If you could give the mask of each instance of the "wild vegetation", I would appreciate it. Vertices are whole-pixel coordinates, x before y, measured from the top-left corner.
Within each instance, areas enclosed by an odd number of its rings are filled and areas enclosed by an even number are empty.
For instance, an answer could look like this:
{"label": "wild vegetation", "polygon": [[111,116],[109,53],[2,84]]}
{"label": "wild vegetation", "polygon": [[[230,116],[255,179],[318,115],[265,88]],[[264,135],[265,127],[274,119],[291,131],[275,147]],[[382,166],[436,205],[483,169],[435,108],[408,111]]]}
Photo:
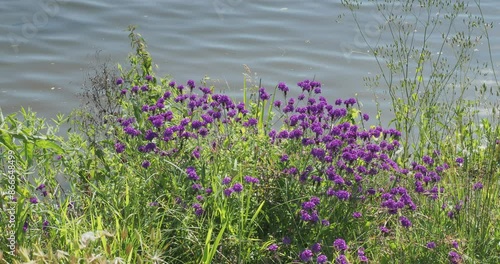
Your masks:
{"label": "wild vegetation", "polygon": [[[82,94],[83,105],[69,117],[58,116],[51,124],[28,110],[0,117],[0,157],[5,169],[2,174],[1,225],[3,229],[0,261],[8,263],[379,263],[500,263],[500,130],[497,110],[484,117],[476,110],[482,97],[467,99],[465,91],[459,100],[447,104],[433,85],[442,81],[427,80],[429,75],[417,73],[413,81],[404,78],[400,83],[389,83],[395,114],[394,128],[374,125],[373,118],[381,113],[364,113],[355,98],[329,99],[322,96],[322,84],[316,80],[303,80],[293,85],[282,82],[269,89],[247,80],[243,85],[243,99],[239,102],[203,81],[178,81],[169,77],[162,78],[155,75],[152,58],[142,37],[130,27],[130,36],[133,52],[129,57],[130,66],[114,70],[103,64],[89,80]],[[386,53],[388,65],[395,60],[394,56],[411,52],[393,49],[397,53]],[[422,55],[416,65],[440,64]],[[58,128],[69,123],[71,128],[64,137],[59,135]],[[406,67],[396,67],[389,72],[395,74]]]}

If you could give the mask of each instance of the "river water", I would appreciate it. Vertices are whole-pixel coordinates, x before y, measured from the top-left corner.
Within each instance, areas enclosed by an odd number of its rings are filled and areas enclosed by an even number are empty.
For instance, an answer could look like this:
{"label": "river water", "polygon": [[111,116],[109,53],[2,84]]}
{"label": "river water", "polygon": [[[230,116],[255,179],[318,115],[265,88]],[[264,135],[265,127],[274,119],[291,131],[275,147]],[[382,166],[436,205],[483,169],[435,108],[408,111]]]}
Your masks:
{"label": "river water", "polygon": [[[263,86],[272,88],[280,81],[286,81],[291,86],[301,80],[315,78],[323,83],[323,93],[330,100],[357,95],[367,112],[375,112],[374,94],[364,84],[363,77],[372,75],[378,72],[376,64],[363,42],[350,14],[338,1],[315,0],[311,1],[296,1],[282,0],[272,1],[214,0],[204,1],[156,0],[142,1],[120,0],[3,0],[0,7],[0,106],[5,114],[19,110],[21,106],[30,107],[44,117],[51,118],[60,112],[67,113],[79,105],[77,96],[98,50],[103,61],[107,58],[113,63],[126,64],[126,56],[131,51],[127,30],[128,25],[134,25],[147,42],[160,76],[168,74],[184,84],[188,79],[201,80],[206,74],[219,87],[236,97],[240,97],[246,64],[262,82]],[[500,69],[500,7],[495,0],[483,0],[481,3],[485,19],[494,24],[489,33],[495,69]],[[358,16],[362,30],[373,40],[385,35],[377,33],[376,26],[382,23],[373,6],[367,5],[360,10]],[[488,47],[486,42],[481,42],[478,47],[478,58],[488,60]],[[378,92],[382,100],[381,107],[384,112],[390,110],[386,92],[382,90]],[[433,40],[437,43],[441,40],[438,33]]]}

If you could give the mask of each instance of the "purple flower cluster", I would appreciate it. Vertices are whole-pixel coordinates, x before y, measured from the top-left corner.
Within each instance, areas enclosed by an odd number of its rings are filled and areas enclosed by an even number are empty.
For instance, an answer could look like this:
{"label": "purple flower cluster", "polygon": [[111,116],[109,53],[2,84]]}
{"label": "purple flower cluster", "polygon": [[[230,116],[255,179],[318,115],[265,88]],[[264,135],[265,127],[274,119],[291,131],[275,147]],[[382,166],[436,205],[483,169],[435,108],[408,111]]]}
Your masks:
{"label": "purple flower cluster", "polygon": [[[428,196],[433,200],[435,200],[440,196],[438,195],[444,191],[444,189],[438,187],[438,185],[441,180],[441,175],[445,170],[449,168],[448,164],[436,165],[435,161],[432,157],[428,156],[424,156],[422,159],[424,164],[419,164],[416,162],[412,162],[411,167],[411,171],[414,176],[415,183],[414,184],[415,188],[415,192]],[[439,152],[434,155],[438,156]]]}
{"label": "purple flower cluster", "polygon": [[41,192],[42,196],[45,197],[49,194],[48,193],[46,189],[46,185],[42,183],[42,184],[39,185],[36,189],[36,190]]}
{"label": "purple flower cluster", "polygon": [[[449,167],[445,164],[439,165],[438,153],[424,156],[419,164],[415,162],[407,169],[401,168],[391,157],[400,147],[401,133],[394,129],[385,129],[373,126],[368,129],[357,125],[355,118],[366,121],[371,118],[366,113],[359,115],[358,109],[353,109],[357,102],[356,98],[338,99],[332,105],[321,95],[322,84],[316,81],[306,80],[297,83],[302,93],[296,98],[287,98],[290,89],[283,81],[276,86],[285,95],[283,100],[272,102],[275,108],[282,113],[282,128],[267,127],[269,141],[276,152],[269,154],[276,156],[278,170],[260,173],[259,178],[249,176],[241,176],[218,178],[220,188],[214,189],[218,194],[210,196],[212,189],[203,187],[210,186],[213,175],[205,175],[211,165],[206,156],[233,147],[232,137],[236,137],[238,142],[247,140],[248,133],[262,133],[255,109],[247,109],[245,103],[235,103],[228,95],[214,94],[210,88],[204,87],[195,90],[195,81],[189,80],[185,86],[172,81],[168,83],[168,90],[155,98],[152,93],[156,90],[156,80],[147,74],[145,85],[132,87],[130,94],[123,92],[123,97],[137,99],[134,118],[121,118],[117,121],[123,128],[123,132],[135,141],[143,141],[142,145],[132,148],[129,140],[115,141],[115,153],[136,150],[144,157],[143,168],[151,167],[151,161],[160,164],[152,155],[157,155],[175,162],[184,169],[187,177],[182,179],[191,197],[183,197],[186,210],[190,208],[187,204],[191,204],[192,211],[198,218],[210,213],[210,197],[245,195],[253,188],[276,183],[285,180],[296,181],[298,188],[304,189],[301,197],[311,197],[307,200],[294,201],[296,210],[292,213],[303,229],[315,229],[330,230],[330,221],[319,216],[332,216],[331,211],[353,205],[347,218],[342,218],[355,224],[370,216],[368,211],[360,210],[357,206],[364,201],[373,201],[391,216],[392,221],[397,222],[407,229],[413,225],[406,213],[418,209],[408,190],[400,185],[407,179],[414,180],[415,192],[436,200],[443,191],[439,186],[443,172]],[[328,259],[319,241],[298,254],[299,259],[304,262],[328,263]],[[348,263],[346,251],[350,249],[344,239],[338,238],[332,244],[337,253],[334,263]],[[259,190],[253,194],[252,199],[268,199],[267,205],[283,199]],[[262,86],[255,94],[258,104],[271,99],[271,95]],[[289,215],[274,210],[279,206],[271,206],[266,213],[273,214],[280,220],[290,221]],[[389,179],[392,188],[381,189],[373,183]],[[387,236],[391,236],[389,227],[393,227],[388,221],[378,228]],[[357,256],[360,262],[368,262],[363,248],[358,248]],[[453,250],[449,256],[450,261],[460,261],[460,256]],[[271,244],[266,249],[272,253],[278,250],[278,244]],[[480,181],[473,185],[473,190],[480,190],[484,187]],[[234,127],[229,125],[236,125],[237,136],[229,135]],[[428,242],[427,249],[436,248],[435,242]],[[290,240],[283,239],[283,245],[291,244]],[[277,230],[275,235],[282,236],[283,230]],[[456,161],[460,166],[464,161],[459,157]],[[387,179],[381,179],[380,175],[387,175]],[[453,215],[461,209],[454,208]],[[198,166],[206,162],[204,169]],[[174,113],[171,109],[182,109]]]}
{"label": "purple flower cluster", "polygon": [[333,245],[335,249],[342,252],[348,249],[348,246],[344,239],[339,238],[334,241]]}
{"label": "purple flower cluster", "polygon": [[416,206],[409,195],[406,189],[402,187],[395,187],[388,192],[381,195],[382,200],[381,207],[387,208],[389,214],[396,214],[400,210],[404,209],[405,207],[412,210],[416,210]]}
{"label": "purple flower cluster", "polygon": [[302,203],[302,210],[300,210],[300,216],[303,221],[312,223],[316,223],[319,221],[319,217],[318,212],[316,208],[320,203],[320,199],[317,197],[311,197],[310,200]]}
{"label": "purple flower cluster", "polygon": [[313,244],[310,248],[306,249],[299,254],[299,257],[302,262],[309,262],[314,258],[312,257],[316,256],[316,263],[327,263],[328,259],[327,256],[321,253],[322,248],[321,243],[318,242]]}

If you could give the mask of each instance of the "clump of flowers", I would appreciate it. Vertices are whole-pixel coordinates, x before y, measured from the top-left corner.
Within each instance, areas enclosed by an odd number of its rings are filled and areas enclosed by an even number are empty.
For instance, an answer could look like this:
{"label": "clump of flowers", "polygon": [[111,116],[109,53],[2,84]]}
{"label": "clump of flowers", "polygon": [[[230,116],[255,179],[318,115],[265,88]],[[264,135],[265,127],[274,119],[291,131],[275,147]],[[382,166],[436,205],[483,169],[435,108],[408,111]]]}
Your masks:
{"label": "clump of flowers", "polygon": [[[158,91],[154,77],[147,75],[144,83],[133,86],[130,93],[123,93],[132,103],[135,115],[122,117],[117,120],[124,137],[114,141],[114,152],[124,158],[136,150],[143,159],[141,164],[147,177],[165,177],[155,180],[163,185],[152,189],[151,200],[165,196],[165,191],[175,186],[181,190],[174,196],[177,204],[200,222],[223,218],[216,204],[228,205],[228,211],[243,212],[263,212],[268,222],[262,225],[262,231],[255,232],[259,237],[256,241],[274,237],[285,237],[280,245],[274,243],[266,247],[269,252],[283,253],[287,250],[297,250],[297,245],[312,245],[299,252],[294,251],[294,257],[303,262],[327,263],[329,255],[335,252],[334,263],[348,263],[349,247],[343,238],[331,239],[332,230],[349,231],[356,224],[363,228],[365,218],[378,223],[363,230],[390,237],[395,226],[400,225],[407,232],[411,232],[413,216],[418,209],[416,196],[437,200],[444,191],[439,182],[449,165],[440,162],[439,153],[423,156],[420,162],[414,162],[406,169],[392,159],[400,148],[401,132],[374,126],[367,128],[361,125],[370,120],[369,115],[356,109],[356,98],[338,99],[332,103],[321,96],[322,86],[319,81],[303,80],[297,84],[301,93],[295,98],[290,98],[290,88],[282,81],[276,87],[275,92],[282,94],[283,100],[268,101],[280,94],[271,94],[263,86],[255,90],[255,104],[236,102],[226,95],[214,93],[210,87],[197,87],[191,79],[184,85],[174,81],[166,82],[166,91]],[[364,248],[352,243],[351,248],[357,248],[357,261],[368,262]],[[263,118],[265,106],[273,107],[277,112]],[[304,235],[289,239],[292,228]],[[481,191],[482,183],[477,182],[472,189]],[[430,241],[425,247],[433,250],[437,245]],[[274,116],[280,116],[274,126],[270,125]],[[165,166],[175,167],[163,174]],[[347,214],[343,221],[336,215]],[[408,180],[414,187],[403,186]],[[237,151],[244,151],[246,156],[239,156]],[[463,164],[463,159],[456,159],[457,164]],[[275,226],[266,227],[272,223],[280,223]],[[218,164],[217,159],[228,162]],[[267,152],[258,152],[261,147]]]}

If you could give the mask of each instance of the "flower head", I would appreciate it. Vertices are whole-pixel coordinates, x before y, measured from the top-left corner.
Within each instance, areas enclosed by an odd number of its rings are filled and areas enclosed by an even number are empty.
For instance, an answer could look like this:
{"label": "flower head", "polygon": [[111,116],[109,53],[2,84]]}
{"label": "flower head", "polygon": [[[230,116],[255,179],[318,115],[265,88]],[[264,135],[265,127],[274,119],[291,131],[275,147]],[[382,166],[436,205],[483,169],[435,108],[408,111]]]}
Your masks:
{"label": "flower head", "polygon": [[402,215],[399,219],[401,223],[402,226],[406,228],[408,228],[412,226],[412,225],[411,221],[407,218],[403,216]]}
{"label": "flower head", "polygon": [[232,188],[234,191],[238,193],[242,191],[243,189],[243,185],[240,183],[235,183]]}
{"label": "flower head", "polygon": [[335,259],[335,263],[338,264],[348,264],[349,262],[347,260],[346,256],[342,254],[340,255]]}
{"label": "flower head", "polygon": [[333,246],[339,251],[343,251],[348,249],[348,247],[345,241],[346,240],[344,240],[340,238],[339,238],[334,241]]}
{"label": "flower head", "polygon": [[317,258],[317,263],[326,263],[328,261],[327,256],[322,254],[323,255],[319,255]]}
{"label": "flower head", "polygon": [[354,212],[353,215],[354,218],[361,218],[362,216],[363,215],[359,212]]}
{"label": "flower head", "polygon": [[264,87],[261,87],[259,90],[259,96],[260,100],[267,100],[271,97],[270,96],[266,91]]}
{"label": "flower head", "polygon": [[30,203],[35,204],[39,203],[38,202],[38,199],[35,197],[31,197],[30,199]]}
{"label": "flower head", "polygon": [[320,243],[316,243],[312,245],[311,248],[312,252],[317,253],[321,251],[321,245]]}
{"label": "flower head", "polygon": [[223,178],[222,183],[224,185],[225,185],[229,184],[232,180],[232,178],[226,176],[226,177]]}
{"label": "flower head", "polygon": [[44,220],[42,224],[42,230],[46,231],[49,225],[49,221],[48,220]]}
{"label": "flower head", "polygon": [[200,179],[200,177],[198,176],[194,167],[187,167],[186,170],[187,175],[190,180],[196,181]]}
{"label": "flower head", "polygon": [[306,262],[310,261],[313,256],[313,252],[311,250],[307,249],[306,249],[299,254],[300,259],[304,262]]}
{"label": "flower head", "polygon": [[478,182],[474,184],[473,189],[473,190],[478,191],[476,190],[481,190],[483,188],[483,184],[480,182]]}
{"label": "flower head", "polygon": [[271,244],[270,247],[269,245],[267,249],[270,251],[275,252],[273,251],[277,251],[278,247],[278,245],[274,243],[275,244]]}
{"label": "flower head", "polygon": [[450,260],[450,263],[455,264],[461,263],[462,258],[461,257],[458,253],[454,251],[450,251],[448,255],[448,259]]}

